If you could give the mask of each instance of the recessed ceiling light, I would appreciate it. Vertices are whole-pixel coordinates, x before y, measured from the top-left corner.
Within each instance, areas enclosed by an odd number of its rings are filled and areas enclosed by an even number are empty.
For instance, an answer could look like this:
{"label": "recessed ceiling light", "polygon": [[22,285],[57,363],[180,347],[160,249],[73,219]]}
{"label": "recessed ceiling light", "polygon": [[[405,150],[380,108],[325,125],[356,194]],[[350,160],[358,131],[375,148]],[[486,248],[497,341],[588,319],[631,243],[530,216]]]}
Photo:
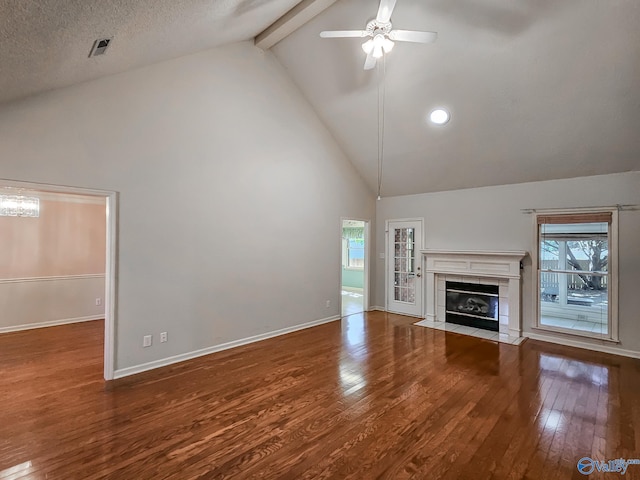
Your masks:
{"label": "recessed ceiling light", "polygon": [[450,119],[450,113],[446,110],[442,108],[438,108],[431,111],[429,117],[430,121],[434,124],[439,125],[443,125],[447,123]]}

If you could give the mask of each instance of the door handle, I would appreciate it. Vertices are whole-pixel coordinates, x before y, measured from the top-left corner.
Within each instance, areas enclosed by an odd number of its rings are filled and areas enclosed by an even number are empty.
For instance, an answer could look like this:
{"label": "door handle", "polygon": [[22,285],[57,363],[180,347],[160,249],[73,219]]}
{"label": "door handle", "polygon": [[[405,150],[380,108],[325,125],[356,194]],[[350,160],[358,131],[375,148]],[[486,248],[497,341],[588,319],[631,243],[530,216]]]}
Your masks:
{"label": "door handle", "polygon": [[416,277],[421,277],[422,276],[419,272],[418,274],[417,272]]}

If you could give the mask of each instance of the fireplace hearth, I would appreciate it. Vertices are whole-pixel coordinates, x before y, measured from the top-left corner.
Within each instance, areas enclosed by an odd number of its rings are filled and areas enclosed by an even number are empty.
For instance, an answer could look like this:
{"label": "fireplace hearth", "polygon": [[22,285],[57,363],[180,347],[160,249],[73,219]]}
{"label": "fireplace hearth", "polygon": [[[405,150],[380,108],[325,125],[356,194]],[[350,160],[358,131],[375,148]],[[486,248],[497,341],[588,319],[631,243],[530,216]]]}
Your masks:
{"label": "fireplace hearth", "polygon": [[493,331],[499,331],[499,285],[492,285],[446,281],[446,300],[445,321],[448,322]]}

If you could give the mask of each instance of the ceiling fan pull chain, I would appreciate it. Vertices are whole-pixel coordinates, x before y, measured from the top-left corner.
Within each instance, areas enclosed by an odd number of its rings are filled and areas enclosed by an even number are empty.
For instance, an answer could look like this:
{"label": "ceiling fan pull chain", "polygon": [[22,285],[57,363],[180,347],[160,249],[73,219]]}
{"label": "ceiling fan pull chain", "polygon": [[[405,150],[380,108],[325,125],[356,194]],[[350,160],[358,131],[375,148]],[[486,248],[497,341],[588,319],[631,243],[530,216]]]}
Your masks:
{"label": "ceiling fan pull chain", "polygon": [[382,69],[379,64],[377,69],[378,85],[378,184],[377,199],[381,200],[381,190],[383,171],[384,143],[384,116],[385,98],[386,90],[385,86],[386,68],[386,59],[384,55],[382,58]]}

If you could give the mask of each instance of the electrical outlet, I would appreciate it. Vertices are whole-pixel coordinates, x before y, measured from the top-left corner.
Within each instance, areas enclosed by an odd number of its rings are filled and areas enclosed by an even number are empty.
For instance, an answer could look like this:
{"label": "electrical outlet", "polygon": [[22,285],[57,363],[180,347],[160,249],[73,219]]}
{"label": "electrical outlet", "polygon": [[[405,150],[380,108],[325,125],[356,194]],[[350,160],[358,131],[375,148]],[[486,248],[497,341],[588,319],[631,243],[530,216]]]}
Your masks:
{"label": "electrical outlet", "polygon": [[577,316],[577,320],[580,321],[587,321],[588,319],[587,315],[582,314],[578,314]]}
{"label": "electrical outlet", "polygon": [[97,306],[101,306],[102,304],[102,299],[98,297],[98,298],[95,299],[95,305]]}
{"label": "electrical outlet", "polygon": [[168,339],[167,332],[161,332],[160,335],[160,339],[161,343],[167,342]]}
{"label": "electrical outlet", "polygon": [[152,335],[145,335],[143,338],[143,347],[150,347],[152,344]]}
{"label": "electrical outlet", "polygon": [[326,300],[326,308],[330,308],[331,304],[331,301],[330,300]]}

